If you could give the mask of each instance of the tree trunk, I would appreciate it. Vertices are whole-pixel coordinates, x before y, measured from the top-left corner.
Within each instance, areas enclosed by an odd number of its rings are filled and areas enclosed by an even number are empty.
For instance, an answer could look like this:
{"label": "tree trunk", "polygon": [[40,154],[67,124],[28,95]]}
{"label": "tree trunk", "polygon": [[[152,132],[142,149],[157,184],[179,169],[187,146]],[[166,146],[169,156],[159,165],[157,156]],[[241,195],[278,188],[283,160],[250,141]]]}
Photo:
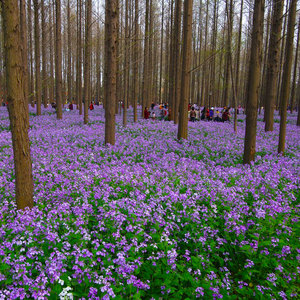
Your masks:
{"label": "tree trunk", "polygon": [[[172,100],[174,112],[174,124],[178,124],[178,117],[179,105],[181,93],[181,83],[180,85],[181,75],[180,69],[181,61],[181,51],[180,47],[181,37],[181,25],[182,5],[182,1],[180,0],[176,0],[175,8],[175,12],[174,35],[174,50],[173,54],[174,58],[174,80],[175,84],[173,89]],[[187,98],[188,99],[189,98],[189,94],[188,93]],[[190,55],[192,54],[190,50]],[[190,68],[190,63],[189,66]]]}
{"label": "tree trunk", "polygon": [[104,98],[106,102],[105,109],[105,144],[115,145],[115,116],[116,94],[117,58],[117,49],[118,13],[118,0],[106,0],[105,5],[105,71],[104,76],[105,88],[104,92],[105,92]]}
{"label": "tree trunk", "polygon": [[298,26],[297,41],[295,53],[294,66],[293,77],[291,93],[290,112],[292,114],[294,108],[294,104],[296,95],[296,85],[297,71],[298,57],[299,47],[300,29],[300,18],[299,16]]}
{"label": "tree trunk", "polygon": [[34,8],[34,25],[35,45],[35,80],[36,84],[35,88],[36,108],[36,113],[37,115],[41,115],[41,86],[40,65],[40,40],[39,19],[39,5],[38,0],[33,0]]}
{"label": "tree trunk", "polygon": [[284,2],[283,0],[273,0],[273,12],[271,30],[270,34],[269,49],[267,66],[266,83],[266,90],[264,102],[265,104],[265,131],[273,131],[274,117],[274,111],[276,107],[276,85],[278,76],[279,68],[280,49],[281,43],[282,18]]}
{"label": "tree trunk", "polygon": [[33,59],[32,40],[32,29],[31,6],[31,0],[28,0],[27,6],[28,12],[28,25],[29,43],[29,48],[30,62],[29,67],[30,65],[30,77],[28,89],[29,91],[29,100],[31,104],[31,107],[34,107],[34,84],[33,65]]}
{"label": "tree trunk", "polygon": [[129,19],[129,7],[128,0],[125,0],[125,47],[124,68],[124,91],[123,112],[123,126],[126,127],[127,125],[127,110],[128,104],[129,98],[128,100],[129,88],[129,42],[130,44],[129,35],[129,23],[128,25]]}
{"label": "tree trunk", "polygon": [[139,48],[138,44],[139,30],[139,5],[138,0],[135,0],[135,18],[134,25],[135,33],[134,52],[134,56],[135,62],[134,60],[133,81],[133,90],[134,88],[133,95],[133,102],[134,118],[134,122],[137,122],[137,108],[138,88],[138,82],[139,74],[138,76],[139,68]]}
{"label": "tree trunk", "polygon": [[181,90],[181,98],[179,119],[178,132],[178,140],[187,139],[188,135],[188,102],[190,82],[190,74],[192,38],[192,24],[193,0],[184,0],[184,9],[183,32],[183,40],[182,67]]}
{"label": "tree trunk", "polygon": [[148,75],[149,71],[148,70],[149,66],[148,68],[149,57],[148,59],[149,53],[149,12],[150,8],[149,1],[151,0],[146,0],[146,8],[145,27],[145,34],[144,53],[144,62],[143,81],[143,86],[142,103],[143,101],[142,114],[143,114],[144,105],[146,108],[149,101],[148,96],[148,82],[149,80]]}
{"label": "tree trunk", "polygon": [[47,87],[48,87],[47,80],[47,63],[46,50],[47,44],[46,46],[47,41],[46,32],[47,28],[46,27],[46,20],[44,2],[46,0],[41,0],[41,5],[42,23],[42,101],[44,105],[45,109],[46,108],[48,104]]}
{"label": "tree trunk", "polygon": [[243,163],[248,164],[255,159],[256,139],[257,117],[258,100],[259,92],[260,78],[260,74],[262,50],[263,29],[264,9],[264,0],[255,0],[253,18],[252,36],[251,45],[251,52],[249,70],[247,91],[246,100],[247,98],[246,130],[245,137],[244,152]]}
{"label": "tree trunk", "polygon": [[50,45],[49,47],[50,51],[50,70],[49,89],[49,99],[51,104],[54,100],[54,73],[53,54],[53,41],[54,43],[53,35],[54,17],[54,6],[52,11],[52,5],[50,5],[50,18],[49,27]]}
{"label": "tree trunk", "polygon": [[91,18],[92,6],[92,2],[91,0],[87,0],[86,3],[86,13],[85,34],[85,49],[84,70],[84,124],[88,124],[88,118],[89,100],[90,74],[90,69],[91,47]]}
{"label": "tree trunk", "polygon": [[288,20],[287,37],[286,39],[285,58],[283,70],[282,85],[280,99],[281,106],[280,123],[279,143],[278,148],[278,153],[284,153],[285,149],[286,130],[287,112],[287,104],[289,99],[290,93],[290,83],[291,73],[293,54],[293,45],[294,35],[297,0],[291,0],[290,3],[289,13]]}
{"label": "tree trunk", "polygon": [[19,12],[17,0],[4,0],[2,3],[2,13],[4,40],[5,63],[6,69],[6,80],[7,96],[9,116],[12,135],[12,139],[14,158],[15,180],[15,188],[17,208],[22,209],[33,207],[33,183],[32,168],[30,152],[30,146],[28,133],[29,125],[28,104],[24,92],[23,74],[24,74],[22,58],[21,44],[19,28]]}
{"label": "tree trunk", "polygon": [[28,56],[27,45],[27,35],[26,14],[26,10],[25,1],[20,0],[20,29],[21,43],[22,47],[21,48],[22,52],[23,72],[24,70],[23,79],[25,98],[25,103],[27,104],[26,108],[28,109],[29,96],[28,87],[28,61],[27,54]]}
{"label": "tree trunk", "polygon": [[79,111],[79,115],[82,115],[82,46],[81,37],[82,35],[81,30],[82,32],[81,25],[82,8],[82,4],[81,0],[77,0],[77,52],[76,73],[76,101]]}
{"label": "tree trunk", "polygon": [[67,81],[68,89],[67,93],[68,97],[67,98],[70,103],[72,102],[72,82],[71,63],[71,29],[70,10],[70,0],[68,0],[67,3],[67,40],[68,46],[67,44],[68,49],[68,53],[67,58],[68,62],[67,63]]}
{"label": "tree trunk", "polygon": [[62,54],[61,33],[61,1],[59,0],[55,0],[56,12],[56,19],[55,50],[55,79],[56,85],[55,83],[56,99],[56,105],[57,119],[62,119]]}

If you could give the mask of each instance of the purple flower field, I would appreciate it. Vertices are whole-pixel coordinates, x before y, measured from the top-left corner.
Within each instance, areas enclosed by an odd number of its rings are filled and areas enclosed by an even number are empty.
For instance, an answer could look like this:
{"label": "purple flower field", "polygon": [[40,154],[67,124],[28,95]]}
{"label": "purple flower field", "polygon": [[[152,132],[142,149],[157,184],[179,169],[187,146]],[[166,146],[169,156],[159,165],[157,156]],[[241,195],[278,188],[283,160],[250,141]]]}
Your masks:
{"label": "purple flower field", "polygon": [[145,120],[123,127],[119,115],[116,131],[116,146],[104,147],[104,110],[98,107],[89,113],[90,125],[84,125],[76,110],[64,113],[63,120],[59,121],[51,108],[43,111],[43,116],[30,116],[30,134],[35,190],[35,207],[31,212],[15,212],[13,158],[7,110],[0,107],[0,299],[219,299],[299,299],[299,261],[300,257],[299,228],[300,129],[295,126],[296,114],[288,117],[286,156],[277,156],[279,123],[277,118],[274,132],[265,134],[263,122],[258,122],[256,162],[251,166],[242,166],[245,117],[239,114],[238,133],[234,134],[232,124],[205,122],[189,123],[189,140],[180,143],[176,140],[177,127],[170,122]]}

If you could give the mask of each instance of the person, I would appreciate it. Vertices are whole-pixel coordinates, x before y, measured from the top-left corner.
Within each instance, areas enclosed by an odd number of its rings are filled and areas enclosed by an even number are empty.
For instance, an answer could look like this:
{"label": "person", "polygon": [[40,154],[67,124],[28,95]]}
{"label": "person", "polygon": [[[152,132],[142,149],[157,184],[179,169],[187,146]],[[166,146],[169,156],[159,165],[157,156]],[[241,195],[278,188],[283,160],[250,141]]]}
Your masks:
{"label": "person", "polygon": [[161,108],[160,115],[160,120],[164,120],[165,113],[163,108],[162,110]]}
{"label": "person", "polygon": [[144,112],[144,119],[149,119],[149,112],[147,107],[145,107]]}
{"label": "person", "polygon": [[57,106],[55,102],[52,102],[51,104],[52,108],[56,110]]}
{"label": "person", "polygon": [[69,104],[69,110],[71,110],[72,112],[73,108],[73,103],[71,101]]}
{"label": "person", "polygon": [[220,113],[218,109],[216,111],[216,117],[214,119],[215,122],[221,122],[222,120],[220,116]]}
{"label": "person", "polygon": [[193,122],[195,122],[196,118],[196,112],[194,107],[192,107],[190,113],[190,120]]}
{"label": "person", "polygon": [[153,102],[151,105],[151,109],[154,110],[155,104]]}
{"label": "person", "polygon": [[209,111],[209,120],[213,120],[214,113],[214,109],[212,106],[211,109]]}
{"label": "person", "polygon": [[90,110],[94,110],[94,106],[92,100],[89,107]]}
{"label": "person", "polygon": [[228,108],[226,109],[225,110],[222,115],[222,121],[225,122],[230,120],[229,108],[228,110]]}
{"label": "person", "polygon": [[206,107],[204,107],[201,112],[201,120],[204,120],[205,118]]}
{"label": "person", "polygon": [[156,117],[156,116],[154,111],[152,111],[151,117],[154,121]]}
{"label": "person", "polygon": [[209,107],[208,109],[207,107],[206,112],[206,118],[209,122],[210,118]]}

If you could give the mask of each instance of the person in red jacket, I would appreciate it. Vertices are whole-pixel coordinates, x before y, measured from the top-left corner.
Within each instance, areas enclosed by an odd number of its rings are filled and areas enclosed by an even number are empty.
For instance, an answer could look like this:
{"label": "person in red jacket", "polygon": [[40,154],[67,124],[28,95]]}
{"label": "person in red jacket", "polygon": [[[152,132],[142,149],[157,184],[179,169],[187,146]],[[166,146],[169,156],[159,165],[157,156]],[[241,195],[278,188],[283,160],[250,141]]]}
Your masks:
{"label": "person in red jacket", "polygon": [[149,119],[150,113],[151,112],[149,112],[147,107],[145,107],[144,112],[144,119]]}
{"label": "person in red jacket", "polygon": [[90,110],[94,110],[94,106],[92,102],[91,101],[89,108]]}

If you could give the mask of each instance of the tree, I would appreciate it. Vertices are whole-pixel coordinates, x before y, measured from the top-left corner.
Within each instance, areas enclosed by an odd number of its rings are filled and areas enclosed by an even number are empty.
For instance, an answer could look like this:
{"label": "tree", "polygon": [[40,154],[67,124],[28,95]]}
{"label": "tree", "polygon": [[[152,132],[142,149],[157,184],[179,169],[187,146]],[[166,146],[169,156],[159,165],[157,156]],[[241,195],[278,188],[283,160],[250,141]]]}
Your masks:
{"label": "tree", "polygon": [[[26,8],[25,1],[20,1],[20,29],[21,43],[22,47],[21,48],[22,52],[23,72],[24,70],[23,78],[25,97],[26,97],[25,100],[27,104],[29,100],[28,87],[28,72],[27,43],[27,35],[26,14]],[[25,107],[28,108],[28,106]]]}
{"label": "tree", "polygon": [[[298,25],[298,29],[297,38],[295,55],[294,64],[293,79],[292,84],[290,106],[290,112],[292,113],[294,108],[294,104],[296,95],[296,84],[297,72],[298,58],[299,48],[300,30],[300,18],[299,16]],[[299,77],[299,74],[298,75]]]}
{"label": "tree", "polygon": [[84,124],[88,124],[88,118],[89,98],[90,76],[90,69],[91,47],[91,20],[92,2],[91,0],[87,0],[86,3],[86,13],[85,34],[85,49],[84,70]]}
{"label": "tree", "polygon": [[284,2],[283,0],[273,0],[273,12],[271,29],[269,43],[269,47],[267,67],[266,82],[266,90],[264,102],[265,104],[265,131],[273,131],[274,116],[274,112],[276,105],[276,84],[278,76],[279,68],[280,48],[281,44],[280,40],[282,27],[282,18]]}
{"label": "tree", "polygon": [[117,51],[118,11],[118,0],[106,0],[105,5],[105,74],[104,72],[105,91],[104,98],[106,102],[105,107],[105,144],[115,145],[115,116],[116,94],[117,58]]}
{"label": "tree", "polygon": [[35,50],[35,79],[36,85],[35,89],[36,93],[35,92],[36,104],[36,113],[37,115],[41,115],[41,86],[40,65],[40,40],[39,19],[39,4],[38,0],[33,0],[34,8],[34,30]]}
{"label": "tree", "polygon": [[192,36],[192,16],[193,0],[184,0],[184,9],[183,32],[183,39],[182,62],[182,67],[181,90],[181,97],[179,118],[178,133],[178,140],[187,139],[188,133],[188,102],[190,82],[190,72],[191,58]]}
{"label": "tree", "polygon": [[71,62],[71,29],[70,10],[70,0],[68,0],[67,3],[67,48],[68,46],[67,52],[68,50],[67,57],[67,81],[68,91],[67,89],[68,97],[68,102],[72,102],[72,81]]}
{"label": "tree", "polygon": [[139,74],[138,76],[139,66],[139,46],[138,42],[139,34],[139,7],[138,0],[135,0],[135,15],[134,28],[135,32],[134,51],[134,55],[135,63],[134,61],[133,80],[133,90],[134,88],[133,95],[133,100],[134,118],[134,122],[137,122],[137,107],[138,89],[139,86],[138,83]]}
{"label": "tree", "polygon": [[46,52],[47,40],[46,32],[47,30],[46,25],[45,6],[44,4],[45,0],[41,0],[41,5],[42,23],[42,101],[44,105],[45,109],[46,108],[48,103],[47,88],[48,87],[47,82],[47,62]]}
{"label": "tree", "polygon": [[18,209],[33,208],[33,181],[29,139],[28,133],[29,125],[28,104],[25,97],[23,79],[23,68],[21,52],[21,48],[18,0],[2,0],[2,10],[4,41],[5,60],[6,70],[6,80],[7,96],[9,116],[12,135],[13,151],[14,153],[15,183],[16,200]]}
{"label": "tree", "polygon": [[255,159],[256,137],[257,119],[258,97],[259,93],[260,77],[261,62],[262,50],[263,28],[264,10],[264,0],[255,0],[253,18],[253,22],[251,42],[251,49],[249,71],[247,87],[246,101],[247,105],[246,110],[246,128],[244,148],[244,152],[243,163],[248,164]]}
{"label": "tree", "polygon": [[286,41],[285,56],[284,66],[283,70],[282,85],[280,99],[280,106],[281,110],[280,119],[280,128],[278,149],[278,153],[284,153],[285,147],[286,130],[287,112],[287,106],[290,94],[290,81],[292,64],[293,52],[293,46],[295,25],[296,9],[297,4],[297,0],[290,0],[290,6],[288,20],[288,24]]}
{"label": "tree", "polygon": [[82,57],[81,28],[82,3],[81,0],[77,0],[77,50],[76,71],[76,100],[79,110],[79,115],[82,115]]}
{"label": "tree", "polygon": [[61,1],[59,0],[55,0],[56,14],[56,27],[55,54],[55,81],[56,101],[56,105],[57,119],[62,119],[62,58],[61,31]]}

